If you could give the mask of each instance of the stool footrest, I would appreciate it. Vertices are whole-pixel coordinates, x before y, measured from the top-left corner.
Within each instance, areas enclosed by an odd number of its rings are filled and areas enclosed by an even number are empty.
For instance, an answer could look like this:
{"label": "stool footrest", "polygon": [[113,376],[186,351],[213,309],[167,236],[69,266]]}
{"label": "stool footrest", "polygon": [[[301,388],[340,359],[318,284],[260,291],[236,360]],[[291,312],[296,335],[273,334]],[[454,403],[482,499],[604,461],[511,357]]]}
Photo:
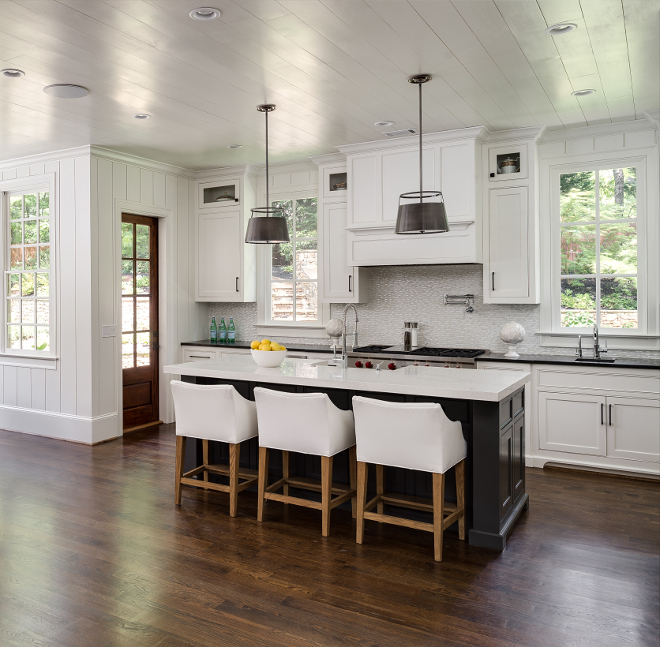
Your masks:
{"label": "stool footrest", "polygon": [[370,520],[392,524],[426,531],[433,532],[434,528],[432,523],[423,522],[414,520],[407,519],[390,515],[369,512],[365,512],[363,517],[367,520]]}

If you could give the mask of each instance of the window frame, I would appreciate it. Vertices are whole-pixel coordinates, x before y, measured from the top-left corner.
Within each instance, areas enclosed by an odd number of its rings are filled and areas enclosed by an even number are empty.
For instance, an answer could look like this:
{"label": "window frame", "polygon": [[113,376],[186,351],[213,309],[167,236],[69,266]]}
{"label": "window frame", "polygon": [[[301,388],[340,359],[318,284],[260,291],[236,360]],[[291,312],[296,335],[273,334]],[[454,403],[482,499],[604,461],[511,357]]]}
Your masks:
{"label": "window frame", "polygon": [[[4,363],[47,368],[54,368],[54,362],[58,357],[58,325],[57,292],[58,276],[57,265],[59,242],[59,216],[55,174],[51,173],[0,182],[0,260],[2,264],[2,315],[3,319],[2,334],[0,341],[0,356]],[[13,349],[8,347],[7,340],[8,315],[7,311],[8,289],[7,277],[11,272],[7,267],[9,262],[11,237],[10,232],[10,216],[9,199],[11,195],[34,193],[49,191],[49,248],[50,257],[49,280],[49,343],[50,347],[48,352],[25,349]]]}
{"label": "window frame", "polygon": [[270,193],[270,203],[311,198],[317,198],[317,234],[318,272],[316,281],[317,285],[318,305],[318,318],[315,322],[305,321],[289,321],[275,320],[271,319],[272,279],[272,245],[259,245],[258,256],[258,274],[257,321],[256,327],[258,334],[263,335],[295,336],[305,332],[302,336],[327,338],[325,327],[330,317],[330,309],[329,304],[320,302],[321,277],[320,238],[319,229],[321,218],[319,212],[321,204],[318,194],[318,187],[286,191],[279,193]]}
{"label": "window frame", "polygon": [[638,155],[629,157],[613,157],[605,159],[588,159],[550,166],[550,232],[549,259],[550,273],[548,307],[541,320],[549,324],[549,330],[545,334],[574,336],[590,334],[593,329],[585,327],[561,327],[561,247],[560,176],[569,173],[606,170],[614,168],[636,167],[637,195],[637,281],[638,329],[599,328],[600,335],[617,338],[639,338],[653,336],[649,329],[649,302],[647,237],[648,225],[648,212],[647,157]]}

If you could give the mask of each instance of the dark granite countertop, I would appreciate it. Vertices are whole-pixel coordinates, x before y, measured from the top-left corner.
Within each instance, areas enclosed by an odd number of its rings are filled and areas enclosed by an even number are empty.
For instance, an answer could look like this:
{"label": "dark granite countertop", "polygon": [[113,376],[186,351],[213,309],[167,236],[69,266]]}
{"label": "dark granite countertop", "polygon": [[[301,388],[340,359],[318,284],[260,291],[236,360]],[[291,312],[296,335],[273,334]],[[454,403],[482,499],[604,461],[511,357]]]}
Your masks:
{"label": "dark granite countertop", "polygon": [[[575,361],[574,355],[521,355],[517,359],[506,358],[503,354],[495,353],[486,354],[476,358],[477,361],[492,361],[516,363],[553,364],[559,365],[566,364],[577,366],[595,366],[629,368],[660,368],[660,359],[648,358],[626,358],[616,357],[616,350],[610,355],[615,358],[616,362]],[[220,348],[237,348],[250,349],[250,341],[237,340],[234,345],[214,343],[209,339],[185,342],[181,345]],[[325,345],[291,343],[285,345],[288,351],[297,352],[332,353],[332,347]],[[590,351],[586,351],[584,356],[588,356]]]}
{"label": "dark granite countertop", "polygon": [[[594,366],[628,368],[660,368],[660,359],[646,358],[626,358],[617,357],[615,351],[610,356],[615,359],[615,362],[582,361],[578,362],[573,355],[521,355],[517,358],[513,359],[504,357],[504,355],[491,353],[477,358],[477,360],[516,363],[520,363],[567,364],[575,366]],[[587,350],[585,357],[590,356]]]}
{"label": "dark granite countertop", "polygon": [[[180,345],[189,346],[209,347],[218,348],[223,348],[230,349],[235,348],[250,349],[251,341],[238,340],[233,344],[228,344],[214,343],[209,339],[184,342]],[[294,352],[309,352],[332,353],[332,347],[325,345],[321,345],[292,343],[290,344],[285,343],[286,350]]]}

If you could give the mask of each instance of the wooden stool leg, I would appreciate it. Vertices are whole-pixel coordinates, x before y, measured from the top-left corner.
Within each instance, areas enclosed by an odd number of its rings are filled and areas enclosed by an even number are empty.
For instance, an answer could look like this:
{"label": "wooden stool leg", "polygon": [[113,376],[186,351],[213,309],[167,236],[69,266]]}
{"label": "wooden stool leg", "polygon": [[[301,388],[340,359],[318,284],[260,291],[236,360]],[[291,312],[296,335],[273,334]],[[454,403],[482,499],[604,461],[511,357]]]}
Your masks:
{"label": "wooden stool leg", "polygon": [[183,474],[186,442],[186,437],[178,435],[176,437],[175,473],[175,505],[181,505],[181,478]]}
{"label": "wooden stool leg", "polygon": [[[352,446],[354,447],[349,448],[349,480],[351,489],[356,490],[356,485],[357,475],[356,446]],[[356,510],[357,506],[356,501],[356,497],[355,495],[351,498],[352,516],[354,518],[356,518]]]}
{"label": "wooden stool leg", "polygon": [[[384,493],[384,465],[376,465],[376,477],[377,485],[376,492],[379,497],[382,497]],[[383,502],[379,500],[377,504],[377,514],[384,514],[384,506]],[[378,523],[382,523],[382,521],[378,521]]]}
{"label": "wooden stool leg", "polygon": [[[283,478],[288,479],[290,476],[290,456],[289,451],[282,450],[282,462]],[[283,494],[288,497],[289,494],[289,484],[285,482],[283,486]],[[286,502],[285,505],[289,505]]]}
{"label": "wooden stool leg", "polygon": [[330,508],[331,498],[333,457],[321,456],[321,475],[322,497],[322,536],[326,537],[329,536],[330,520]]}
{"label": "wooden stool leg", "polygon": [[364,535],[364,516],[366,501],[367,489],[368,463],[357,461],[357,520],[356,543],[361,544],[363,543]]}
{"label": "wooden stool leg", "polygon": [[434,546],[434,555],[435,561],[442,562],[443,532],[444,508],[444,498],[445,474],[433,473],[433,524]]}
{"label": "wooden stool leg", "polygon": [[[209,463],[209,439],[202,439],[203,455],[203,465],[206,467]],[[209,472],[205,469],[203,473],[203,480],[208,482],[209,478]]]}
{"label": "wooden stool leg", "polygon": [[229,468],[230,508],[230,516],[235,518],[237,514],[238,496],[239,472],[240,448],[240,443],[235,444],[229,444],[230,459]]}
{"label": "wooden stool leg", "polygon": [[463,511],[458,521],[459,539],[464,541],[466,537],[465,526],[465,459],[458,463],[455,468],[457,499],[457,509]]}
{"label": "wooden stool leg", "polygon": [[257,520],[262,523],[263,517],[265,501],[264,497],[266,488],[268,484],[268,462],[269,452],[267,447],[260,447],[259,450],[258,486],[258,503]]}

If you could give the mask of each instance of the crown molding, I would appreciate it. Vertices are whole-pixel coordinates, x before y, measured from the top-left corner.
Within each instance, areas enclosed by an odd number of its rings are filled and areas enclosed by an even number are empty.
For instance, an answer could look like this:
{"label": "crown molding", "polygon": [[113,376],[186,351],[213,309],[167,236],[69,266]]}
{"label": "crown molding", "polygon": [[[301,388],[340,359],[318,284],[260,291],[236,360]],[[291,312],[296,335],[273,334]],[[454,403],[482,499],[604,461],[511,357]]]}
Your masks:
{"label": "crown molding", "polygon": [[249,164],[245,165],[236,165],[228,167],[221,167],[213,169],[207,169],[194,172],[194,178],[197,180],[210,180],[218,178],[233,177],[237,175],[247,175],[258,176],[260,172],[259,167]]}
{"label": "crown molding", "polygon": [[159,172],[181,176],[194,179],[196,175],[195,171],[190,169],[152,160],[138,156],[94,145],[88,147],[94,156],[116,162],[124,163]]}
{"label": "crown molding", "polygon": [[37,154],[7,160],[0,162],[0,170],[56,161],[76,157],[90,156],[90,146],[84,146]]}
{"label": "crown molding", "polygon": [[309,158],[312,162],[319,166],[324,166],[342,164],[347,164],[346,155],[342,153],[331,153],[322,155],[310,156]]}
{"label": "crown molding", "polygon": [[489,143],[499,143],[520,140],[532,140],[537,141],[541,139],[546,131],[546,126],[533,126],[520,128],[494,131],[489,131],[485,139]]}
{"label": "crown molding", "polygon": [[[337,147],[340,152],[346,154],[352,154],[382,150],[389,150],[403,148],[419,147],[419,134],[414,136],[372,141],[368,142],[342,145]],[[468,128],[443,131],[423,134],[423,141],[425,144],[434,143],[448,143],[469,140],[487,141],[489,131],[483,126],[477,126]]]}
{"label": "crown molding", "polygon": [[651,110],[644,113],[647,120],[649,122],[656,128],[660,128],[660,110]]}
{"label": "crown molding", "polygon": [[635,120],[590,126],[546,131],[542,139],[539,143],[549,143],[588,138],[601,135],[608,135],[647,130],[658,127],[652,124],[647,118]]}

